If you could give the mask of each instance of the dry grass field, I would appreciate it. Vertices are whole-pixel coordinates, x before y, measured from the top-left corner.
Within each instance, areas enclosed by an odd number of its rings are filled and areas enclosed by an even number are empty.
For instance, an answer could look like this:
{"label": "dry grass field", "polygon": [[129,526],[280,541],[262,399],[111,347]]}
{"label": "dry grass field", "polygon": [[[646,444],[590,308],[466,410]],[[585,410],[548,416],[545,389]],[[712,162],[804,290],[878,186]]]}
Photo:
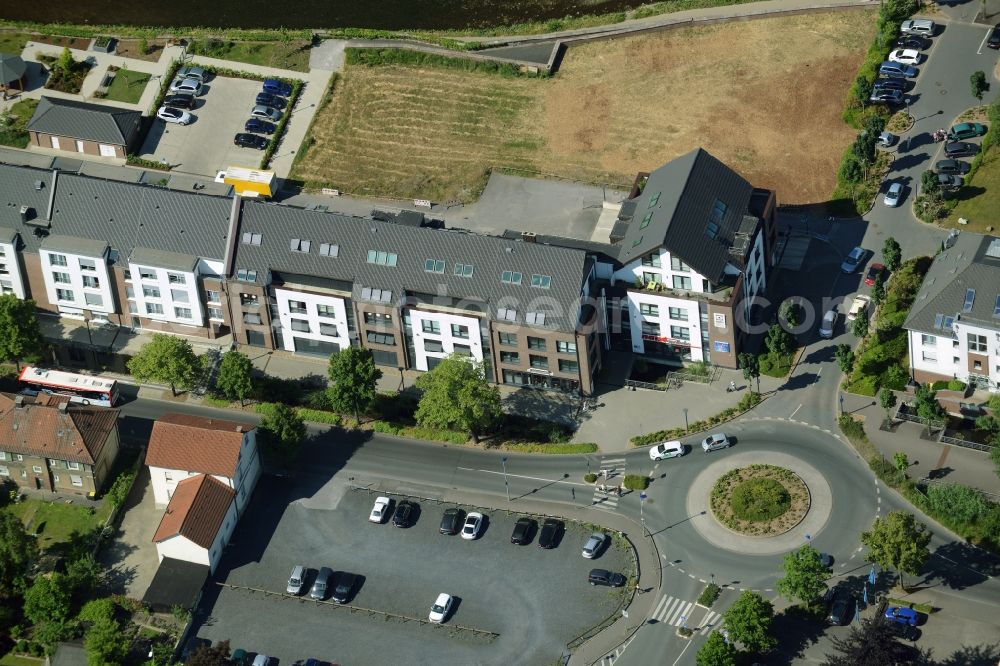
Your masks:
{"label": "dry grass field", "polygon": [[776,188],[782,203],[824,202],[833,189],[840,155],[855,133],[840,121],[843,100],[874,30],[874,10],[810,14],[692,28],[574,47],[567,53],[559,73],[551,79],[512,78],[492,74],[403,66],[348,66],[328,105],[319,111],[313,126],[313,142],[296,166],[293,177],[359,194],[425,198],[441,201],[474,199],[484,184],[489,167],[511,167],[595,182],[629,184],[637,171],[651,169],[700,145],[739,171],[755,185]]}

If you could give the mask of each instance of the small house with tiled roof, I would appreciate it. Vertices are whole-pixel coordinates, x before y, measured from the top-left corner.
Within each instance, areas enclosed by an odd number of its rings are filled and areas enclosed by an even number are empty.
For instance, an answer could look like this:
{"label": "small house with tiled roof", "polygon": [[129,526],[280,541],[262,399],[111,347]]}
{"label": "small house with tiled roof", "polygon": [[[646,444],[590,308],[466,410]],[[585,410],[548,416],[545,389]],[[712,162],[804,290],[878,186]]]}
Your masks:
{"label": "small house with tiled roof", "polygon": [[176,483],[167,507],[153,538],[161,562],[165,557],[208,565],[213,573],[238,520],[234,489],[210,475],[198,474]]}
{"label": "small house with tiled roof", "polygon": [[179,483],[185,479],[200,474],[209,475],[234,490],[237,513],[242,515],[261,472],[261,464],[255,427],[239,422],[174,413],[166,413],[157,420],[152,429],[146,456],[146,463],[149,467],[156,506],[164,506],[169,503]]}
{"label": "small house with tiled roof", "polygon": [[119,434],[117,425],[119,410],[73,403],[64,397],[41,394],[36,397],[0,393],[0,478],[8,478],[22,487],[35,489],[95,496],[108,480],[119,450]]}
{"label": "small house with tiled roof", "polygon": [[96,156],[124,159],[137,147],[141,118],[140,111],[104,104],[99,104],[42,96],[36,109],[26,128],[33,146]]}

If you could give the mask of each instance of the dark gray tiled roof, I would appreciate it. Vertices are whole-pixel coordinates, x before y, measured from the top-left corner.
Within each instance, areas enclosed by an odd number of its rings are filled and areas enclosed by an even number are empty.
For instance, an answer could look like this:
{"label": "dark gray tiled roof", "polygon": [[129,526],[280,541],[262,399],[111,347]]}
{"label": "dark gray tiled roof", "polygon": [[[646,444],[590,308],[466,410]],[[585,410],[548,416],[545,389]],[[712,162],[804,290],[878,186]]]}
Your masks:
{"label": "dark gray tiled roof", "polygon": [[14,229],[5,227],[0,227],[0,242],[5,243],[12,243],[16,239],[17,233]]}
{"label": "dark gray tiled roof", "polygon": [[108,241],[53,234],[45,238],[40,245],[42,249],[59,252],[64,252],[80,254],[84,256],[95,257],[99,257],[103,255],[108,246]]}
{"label": "dark gray tiled roof", "polygon": [[27,126],[27,130],[60,136],[64,136],[114,145],[128,145],[138,131],[141,112],[103,104],[94,104],[42,96],[36,109]]}
{"label": "dark gray tiled roof", "polygon": [[192,255],[147,248],[135,247],[128,258],[131,263],[180,271],[191,272],[199,258]]}
{"label": "dark gray tiled roof", "polygon": [[[224,197],[174,191],[158,187],[125,183],[60,172],[57,179],[51,171],[0,164],[0,225],[13,228],[19,232],[28,252],[37,252],[42,240],[31,232],[34,228],[21,224],[19,209],[22,204],[34,207],[37,218],[45,219],[53,183],[55,188],[50,234],[54,236],[72,236],[105,241],[120,254],[121,261],[130,256],[136,246],[219,260],[225,257],[226,237],[232,200]],[[43,181],[41,190],[35,190],[35,181]]]}
{"label": "dark gray tiled roof", "polygon": [[[635,199],[636,208],[618,254],[619,261],[625,264],[662,246],[674,253],[695,270],[715,283],[721,281],[724,269],[729,259],[729,248],[747,210],[753,190],[749,183],[720,161],[699,147],[650,173],[642,193]],[[716,200],[721,200],[727,207],[717,237],[713,239],[706,235],[705,230]],[[649,212],[653,213],[647,226],[640,228],[644,218]],[[651,209],[649,203],[655,199],[655,204]]]}
{"label": "dark gray tiled roof", "polygon": [[[970,233],[960,233],[952,247],[939,253],[929,268],[904,325],[906,329],[936,334],[951,333],[936,327],[938,314],[958,320],[970,320],[986,326],[1000,329],[1000,317],[994,317],[994,311],[1000,297],[1000,238]],[[968,289],[975,289],[975,295],[970,312],[963,312]]]}
{"label": "dark gray tiled roof", "polygon": [[26,70],[26,64],[20,56],[14,54],[0,53],[0,84],[8,84],[18,81],[24,74]]}
{"label": "dark gray tiled roof", "polygon": [[[595,241],[591,241],[567,237],[543,234],[532,234],[533,242],[567,248],[581,250],[598,257],[605,261],[612,262],[616,260],[619,249],[617,245]],[[523,232],[516,230],[507,229],[503,232],[502,237],[509,240],[519,240],[523,238]]]}
{"label": "dark gray tiled roof", "polygon": [[[575,330],[580,293],[587,266],[584,251],[456,231],[428,229],[247,200],[244,204],[240,233],[261,233],[261,245],[237,244],[235,268],[258,271],[260,281],[269,269],[354,282],[354,296],[360,299],[364,288],[390,290],[395,303],[407,292],[489,303],[491,319],[499,306],[507,306],[517,311],[517,323],[524,324],[527,311],[546,312],[544,327],[568,331]],[[366,263],[369,249],[398,254],[396,267]],[[500,278],[504,270],[522,272],[522,285],[504,284]],[[552,276],[550,289],[530,287],[532,274]],[[445,261],[444,274],[424,271],[427,259]],[[290,250],[292,238],[311,241],[308,254]],[[468,278],[454,275],[455,263],[472,264],[474,273]],[[337,244],[337,258],[319,255],[321,243]]]}

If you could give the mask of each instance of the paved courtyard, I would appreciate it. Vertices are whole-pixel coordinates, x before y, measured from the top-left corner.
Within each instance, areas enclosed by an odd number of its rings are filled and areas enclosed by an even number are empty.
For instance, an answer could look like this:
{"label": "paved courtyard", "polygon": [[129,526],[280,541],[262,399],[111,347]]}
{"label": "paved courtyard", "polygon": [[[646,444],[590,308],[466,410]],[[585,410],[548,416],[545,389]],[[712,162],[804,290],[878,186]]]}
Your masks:
{"label": "paved courtyard", "polygon": [[152,539],[162,516],[162,511],[155,508],[148,467],[142,465],[125,506],[125,512],[113,542],[100,551],[100,563],[107,568],[110,587],[116,591],[124,592],[129,597],[142,599],[155,574],[159,564],[156,548]]}
{"label": "paved courtyard", "polygon": [[[311,657],[341,663],[410,664],[414,663],[551,664],[559,658],[566,643],[616,611],[621,591],[587,585],[587,572],[595,566],[628,573],[628,553],[613,546],[592,562],[579,554],[588,530],[571,522],[555,550],[510,544],[510,533],[518,515],[491,514],[481,538],[471,541],[438,533],[443,504],[422,501],[417,523],[408,530],[367,522],[374,495],[346,489],[341,480],[329,481],[318,476],[301,478],[295,485],[272,479],[263,479],[215,577],[229,585],[283,592],[293,565],[302,564],[314,571],[322,566],[362,575],[352,605],[424,619],[437,593],[445,591],[457,597],[457,608],[443,627],[401,621],[308,600],[210,585],[196,619],[197,635],[214,640],[231,639],[234,646],[278,657],[282,664]],[[500,634],[493,640],[457,629],[459,625]]]}

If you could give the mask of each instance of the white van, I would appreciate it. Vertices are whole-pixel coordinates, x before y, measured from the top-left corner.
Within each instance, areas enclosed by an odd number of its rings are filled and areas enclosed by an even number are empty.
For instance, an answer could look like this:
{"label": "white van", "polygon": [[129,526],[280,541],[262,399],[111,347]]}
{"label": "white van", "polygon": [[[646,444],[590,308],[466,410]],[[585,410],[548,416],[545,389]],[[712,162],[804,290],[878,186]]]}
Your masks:
{"label": "white van", "polygon": [[903,20],[900,27],[900,31],[904,34],[918,35],[928,37],[933,36],[936,30],[936,26],[933,21],[924,19]]}
{"label": "white van", "polygon": [[305,579],[306,571],[304,566],[295,566],[292,571],[286,590],[288,594],[298,595],[302,592],[305,585]]}
{"label": "white van", "polygon": [[650,459],[654,461],[683,456],[685,451],[683,444],[677,440],[659,443],[652,447],[649,452]]}

